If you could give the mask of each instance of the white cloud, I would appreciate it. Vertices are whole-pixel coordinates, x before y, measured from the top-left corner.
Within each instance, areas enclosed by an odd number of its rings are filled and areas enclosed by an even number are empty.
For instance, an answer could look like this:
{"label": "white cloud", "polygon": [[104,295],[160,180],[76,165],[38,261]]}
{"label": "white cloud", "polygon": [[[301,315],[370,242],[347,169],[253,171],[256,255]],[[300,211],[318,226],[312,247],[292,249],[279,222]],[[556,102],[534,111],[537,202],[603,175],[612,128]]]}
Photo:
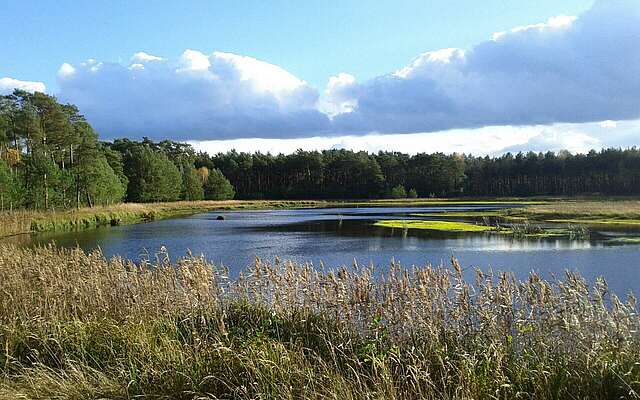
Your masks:
{"label": "white cloud", "polygon": [[318,150],[341,148],[357,151],[363,150],[371,152],[386,151],[397,151],[410,154],[439,152],[450,153],[462,153],[478,155],[496,155],[508,152],[539,152],[568,150],[574,153],[609,147],[624,147],[640,134],[640,120],[623,122],[620,127],[620,134],[612,136],[608,129],[600,127],[599,123],[541,125],[533,126],[496,126],[471,129],[459,129],[436,132],[404,134],[385,134],[351,135],[332,137],[322,137],[279,139],[245,139],[198,141],[191,142],[196,149],[211,153],[224,152],[234,149],[246,152],[292,153],[299,149],[308,150]]}
{"label": "white cloud", "polygon": [[635,119],[640,116],[640,54],[637,49],[640,38],[640,4],[635,0],[601,0],[580,17],[560,16],[552,18],[545,23],[521,27],[495,35],[493,40],[482,42],[468,50],[446,49],[424,53],[407,66],[394,72],[341,90],[339,100],[325,99],[329,103],[339,103],[348,98],[357,105],[351,112],[338,115],[334,118],[334,131],[362,134],[372,131],[399,132],[437,131],[454,128],[469,128],[494,125],[529,125]]}
{"label": "white cloud", "polygon": [[41,82],[31,81],[24,81],[6,77],[0,79],[0,95],[10,94],[12,92],[16,89],[21,89],[30,92],[45,92],[46,88],[45,84]]}
{"label": "white cloud", "polygon": [[[450,48],[425,52],[404,67],[362,83],[346,72],[330,77],[322,96],[303,80],[280,67],[251,57],[223,52],[206,53],[188,48],[178,59],[171,60],[141,52],[135,53],[128,66],[91,60],[77,65],[63,64],[59,72],[60,98],[78,105],[105,137],[126,136],[203,140],[241,138],[286,138],[334,135],[342,139],[326,138],[334,146],[370,143],[374,148],[384,135],[371,136],[372,132],[402,134],[421,132],[420,140],[449,147],[469,146],[468,141],[495,149],[491,138],[485,143],[480,137],[490,131],[476,130],[474,139],[454,132],[484,127],[507,126],[515,139],[521,140],[517,127],[536,127],[536,141],[531,146],[564,146],[579,148],[590,145],[598,147],[601,133],[574,131],[564,134],[555,129],[563,124],[600,123],[611,132],[622,121],[640,118],[640,53],[637,48],[640,35],[640,7],[637,0],[599,0],[589,11],[577,17],[560,15],[539,24],[517,27],[467,49]],[[448,131],[451,140],[426,139],[425,133]],[[499,137],[504,148],[530,142],[511,143],[505,134]],[[389,139],[409,144],[410,136],[403,141],[396,135]],[[366,135],[366,141],[353,139],[358,135]],[[540,126],[550,127],[542,134]]]}
{"label": "white cloud", "polygon": [[71,65],[68,63],[63,63],[58,70],[58,78],[63,79],[72,75],[75,73],[75,68]]}
{"label": "white cloud", "polygon": [[300,87],[304,86],[307,84],[282,68],[272,64],[250,57],[237,55],[232,53],[214,52],[213,55],[214,59],[232,66],[239,74],[240,81],[249,81],[256,89],[263,92],[269,92],[276,95],[294,91]]}
{"label": "white cloud", "polygon": [[609,129],[613,129],[617,127],[617,122],[615,121],[610,120],[606,120],[599,123],[602,128]]}
{"label": "white cloud", "polygon": [[137,64],[135,63],[142,64],[149,62],[157,61],[161,61],[164,59],[161,57],[156,56],[143,52],[138,52],[133,55],[131,59],[132,63]]}
{"label": "white cloud", "polygon": [[507,32],[503,31],[494,33],[492,36],[492,40],[497,41],[502,39],[510,33],[514,33],[516,34],[531,31],[548,31],[565,29],[570,27],[577,18],[576,16],[559,15],[549,18],[546,23],[541,23],[523,26],[516,27]]}
{"label": "white cloud", "polygon": [[207,71],[210,66],[210,62],[208,56],[198,51],[188,49],[185,50],[180,58],[180,67],[177,71]]}
{"label": "white cloud", "polygon": [[186,50],[178,60],[147,63],[134,63],[128,66],[89,60],[76,66],[63,65],[59,74],[60,100],[76,103],[89,120],[104,137],[109,138],[122,136],[182,139],[248,137],[289,137],[293,135],[307,136],[328,131],[329,119],[316,109],[318,93],[302,81],[279,67],[253,58],[218,52],[208,55],[195,50]]}
{"label": "white cloud", "polygon": [[328,81],[324,96],[320,101],[319,107],[321,111],[332,117],[339,114],[351,112],[357,107],[357,100],[351,97],[348,90],[356,84],[356,80],[354,76],[346,73],[339,73],[338,75],[330,77]]}

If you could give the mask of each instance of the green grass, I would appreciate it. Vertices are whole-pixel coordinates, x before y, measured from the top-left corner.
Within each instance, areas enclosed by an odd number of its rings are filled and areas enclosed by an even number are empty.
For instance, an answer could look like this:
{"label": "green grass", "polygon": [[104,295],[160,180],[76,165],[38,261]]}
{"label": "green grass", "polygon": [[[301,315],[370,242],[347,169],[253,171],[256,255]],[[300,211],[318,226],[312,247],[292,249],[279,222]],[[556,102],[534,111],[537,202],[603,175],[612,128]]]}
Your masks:
{"label": "green grass", "polygon": [[0,399],[352,399],[559,399],[566,398],[597,399],[638,398],[640,387],[640,318],[634,298],[620,299],[611,293],[602,279],[591,288],[580,276],[568,272],[561,281],[547,281],[534,274],[522,282],[507,274],[477,274],[465,279],[456,260],[448,267],[403,267],[395,263],[384,269],[369,267],[322,269],[288,262],[272,264],[258,260],[236,280],[230,280],[227,272],[198,257],[188,257],[171,264],[165,252],[156,262],[137,264],[117,258],[106,260],[101,254],[51,248],[25,249],[0,244]]}

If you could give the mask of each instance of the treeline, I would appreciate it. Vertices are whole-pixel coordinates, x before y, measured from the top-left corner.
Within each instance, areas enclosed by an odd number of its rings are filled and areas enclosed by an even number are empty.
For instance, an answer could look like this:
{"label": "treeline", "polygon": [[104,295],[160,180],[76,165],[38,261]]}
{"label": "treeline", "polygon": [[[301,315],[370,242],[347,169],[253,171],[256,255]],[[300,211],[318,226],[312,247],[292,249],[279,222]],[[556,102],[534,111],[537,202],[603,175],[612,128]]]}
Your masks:
{"label": "treeline", "polygon": [[507,154],[497,157],[476,157],[468,155],[435,153],[410,155],[394,152],[367,153],[346,150],[300,151],[288,155],[252,154],[233,151],[218,154],[196,153],[190,145],[171,141],[154,142],[147,139],[140,141],[121,139],[110,142],[100,142],[96,133],[74,105],[58,103],[55,98],[44,94],[16,90],[12,95],[0,96],[0,209],[15,208],[52,209],[110,204],[123,201],[138,202],[238,198],[247,199],[348,199],[463,196],[512,196],[592,194],[621,195],[640,194],[640,151],[636,149],[609,149],[574,155],[565,151],[560,152]]}
{"label": "treeline", "polygon": [[234,189],[219,171],[202,168],[197,171],[194,166],[196,155],[190,146],[169,141],[156,144],[146,140],[139,142],[119,139],[113,143],[99,142],[97,134],[75,106],[68,104],[60,104],[54,97],[41,93],[32,93],[16,90],[12,95],[0,96],[0,209],[22,208],[43,209],[52,209],[111,204],[126,201],[143,202],[210,199],[228,199],[234,196]]}
{"label": "treeline", "polygon": [[618,195],[640,194],[640,152],[637,148],[625,149],[608,149],[575,155],[565,151],[560,152],[507,154],[497,157],[477,157],[459,154],[447,155],[442,153],[409,155],[395,152],[382,152],[375,154],[345,150],[301,151],[287,155],[275,155],[258,153],[250,154],[233,151],[214,155],[199,153],[195,161],[196,167],[205,166],[210,169],[218,168],[228,178],[236,189],[238,198],[246,199],[343,198],[360,198],[460,196],[514,196],[595,194]]}

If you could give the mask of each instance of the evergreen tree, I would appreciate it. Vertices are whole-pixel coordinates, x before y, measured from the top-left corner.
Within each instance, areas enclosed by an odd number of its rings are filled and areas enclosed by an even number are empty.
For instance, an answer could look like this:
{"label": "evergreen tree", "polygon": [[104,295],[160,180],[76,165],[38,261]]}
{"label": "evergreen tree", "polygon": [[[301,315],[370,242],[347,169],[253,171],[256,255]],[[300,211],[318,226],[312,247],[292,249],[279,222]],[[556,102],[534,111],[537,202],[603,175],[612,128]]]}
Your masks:
{"label": "evergreen tree", "polygon": [[235,190],[227,178],[223,175],[221,171],[217,169],[214,169],[210,171],[204,187],[205,198],[209,200],[222,200],[233,199],[235,195]]}
{"label": "evergreen tree", "polygon": [[182,176],[178,168],[168,158],[162,151],[154,151],[148,145],[134,147],[127,157],[126,164],[129,174],[129,186],[127,194],[129,201],[140,202],[174,201],[179,199],[182,189]]}

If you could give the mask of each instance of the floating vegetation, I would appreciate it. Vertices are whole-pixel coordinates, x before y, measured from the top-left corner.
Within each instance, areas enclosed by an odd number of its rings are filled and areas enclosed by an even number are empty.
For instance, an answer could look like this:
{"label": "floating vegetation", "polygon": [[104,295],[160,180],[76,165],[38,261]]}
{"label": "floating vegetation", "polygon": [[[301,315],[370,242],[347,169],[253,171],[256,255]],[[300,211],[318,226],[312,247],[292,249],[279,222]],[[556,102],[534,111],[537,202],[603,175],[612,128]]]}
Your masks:
{"label": "floating vegetation", "polygon": [[464,222],[458,222],[434,220],[382,220],[374,223],[374,226],[389,228],[410,229],[416,229],[449,232],[485,232],[495,230],[495,227],[470,223]]}
{"label": "floating vegetation", "polygon": [[421,213],[411,214],[411,216],[420,217],[459,217],[463,218],[468,217],[503,217],[505,216],[502,211],[492,210],[486,211],[451,211],[428,213]]}
{"label": "floating vegetation", "polygon": [[535,224],[532,224],[528,222],[523,223],[515,224],[510,225],[510,229],[514,236],[518,237],[533,236],[539,236],[549,233],[539,225]]}
{"label": "floating vegetation", "polygon": [[403,229],[403,235],[407,235],[408,230],[423,230],[455,233],[472,232],[479,233],[483,232],[492,233],[497,233],[505,235],[512,235],[517,238],[541,238],[564,237],[571,240],[586,240],[590,238],[590,231],[587,227],[578,225],[567,225],[567,227],[544,227],[541,225],[528,222],[508,224],[504,225],[497,221],[491,221],[489,217],[483,216],[483,223],[476,223],[456,221],[432,220],[385,220],[377,221],[373,226],[388,228],[399,229]]}
{"label": "floating vegetation", "polygon": [[591,234],[589,229],[585,226],[581,225],[573,225],[569,224],[566,228],[570,238],[572,239],[576,239],[583,240],[589,239]]}

